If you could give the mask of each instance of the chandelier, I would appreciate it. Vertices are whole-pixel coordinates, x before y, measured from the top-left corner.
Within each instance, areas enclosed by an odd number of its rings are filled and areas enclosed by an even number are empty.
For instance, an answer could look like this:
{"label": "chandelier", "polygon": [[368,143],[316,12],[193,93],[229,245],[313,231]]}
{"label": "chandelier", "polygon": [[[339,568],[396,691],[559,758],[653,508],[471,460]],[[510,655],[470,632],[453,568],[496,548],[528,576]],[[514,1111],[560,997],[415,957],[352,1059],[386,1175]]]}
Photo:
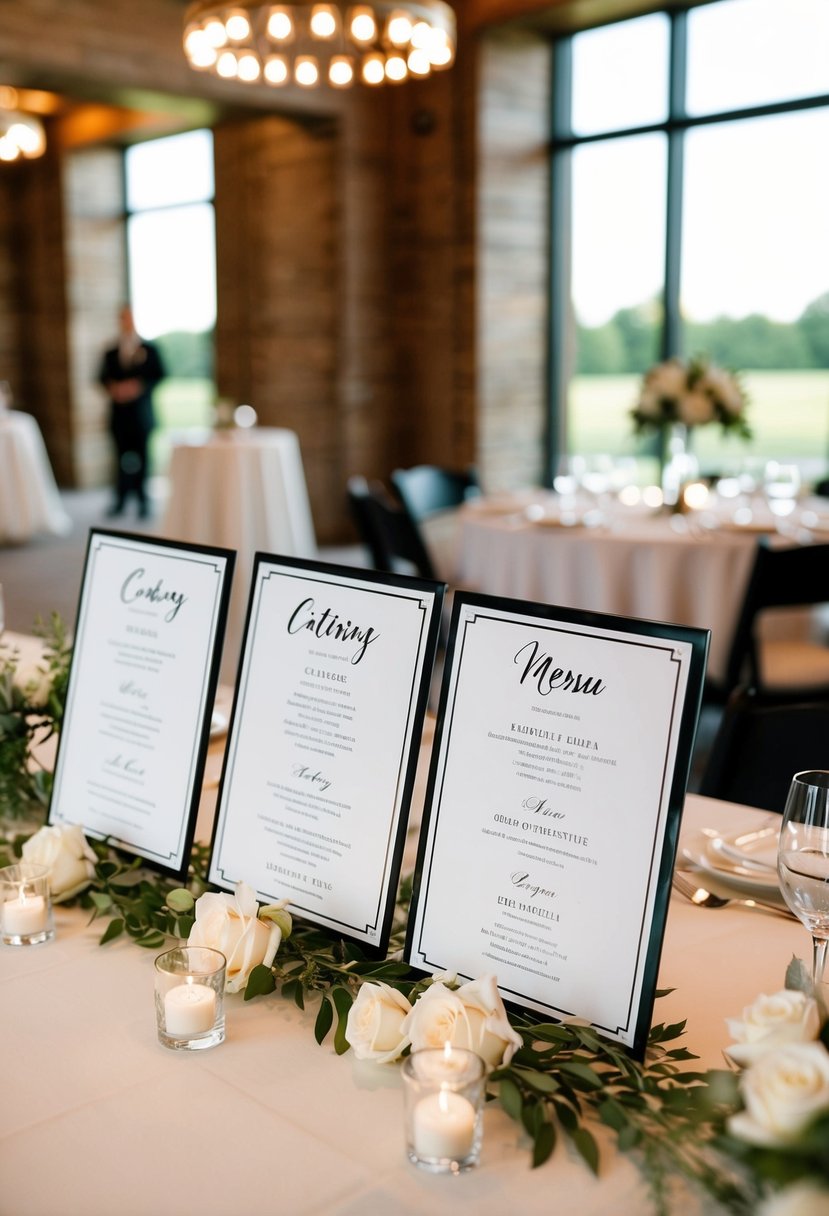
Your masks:
{"label": "chandelier", "polygon": [[229,6],[215,0],[197,0],[186,11],[183,46],[191,68],[215,73],[221,78],[278,87],[293,82],[307,89],[324,82],[337,88],[348,88],[358,79],[367,84],[399,83],[411,78],[426,78],[433,71],[449,67],[454,60],[456,39],[454,11],[442,0],[374,0],[371,4],[301,0],[292,4],[263,4],[257,0],[242,0]]}
{"label": "chandelier", "polygon": [[40,120],[15,108],[18,100],[17,89],[3,86],[0,90],[0,162],[12,162],[22,158],[33,158],[41,156],[45,152],[46,144],[44,129]]}

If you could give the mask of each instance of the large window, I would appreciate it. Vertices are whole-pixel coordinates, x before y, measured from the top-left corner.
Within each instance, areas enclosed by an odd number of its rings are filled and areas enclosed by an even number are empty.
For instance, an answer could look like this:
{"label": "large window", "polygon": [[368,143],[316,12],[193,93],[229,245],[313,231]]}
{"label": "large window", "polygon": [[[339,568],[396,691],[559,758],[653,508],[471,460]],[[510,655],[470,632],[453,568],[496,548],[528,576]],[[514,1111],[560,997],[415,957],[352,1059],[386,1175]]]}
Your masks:
{"label": "large window", "polygon": [[215,392],[213,380],[212,340],[216,316],[215,224],[213,204],[213,152],[211,131],[200,130],[135,145],[126,151],[125,164],[130,299],[139,333],[158,342],[168,375],[156,391],[156,409],[160,426],[154,434],[154,469],[163,471],[172,432],[208,425]]}
{"label": "large window", "polygon": [[551,436],[563,434],[569,451],[646,455],[633,437],[629,415],[642,373],[661,357],[702,354],[741,372],[751,398],[752,442],[723,438],[717,428],[703,428],[694,438],[696,454],[710,472],[741,460],[786,456],[800,461],[807,476],[825,476],[829,460],[829,156],[829,2],[817,0],[720,0],[685,12],[660,13],[577,34],[555,44],[554,67],[552,350],[555,367],[551,382]]}

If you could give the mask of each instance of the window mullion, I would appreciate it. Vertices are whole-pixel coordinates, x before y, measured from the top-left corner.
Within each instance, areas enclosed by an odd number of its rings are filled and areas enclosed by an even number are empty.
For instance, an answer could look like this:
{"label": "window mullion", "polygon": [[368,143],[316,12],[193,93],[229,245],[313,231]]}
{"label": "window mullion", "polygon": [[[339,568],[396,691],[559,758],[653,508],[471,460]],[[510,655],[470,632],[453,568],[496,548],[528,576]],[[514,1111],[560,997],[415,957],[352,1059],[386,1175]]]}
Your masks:
{"label": "window mullion", "polygon": [[664,360],[682,353],[682,322],[680,307],[685,128],[674,124],[686,119],[687,43],[687,12],[673,13],[671,21],[669,94],[669,117],[666,201],[666,234],[661,355]]}
{"label": "window mullion", "polygon": [[554,41],[552,59],[551,124],[554,137],[550,165],[550,196],[549,200],[550,230],[556,232],[556,240],[550,240],[548,254],[548,313],[547,406],[545,423],[543,480],[545,485],[552,486],[560,454],[566,450],[566,419],[568,388],[572,369],[568,352],[573,344],[568,341],[571,327],[572,209],[572,148],[556,146],[556,140],[572,137],[572,39],[562,38]]}

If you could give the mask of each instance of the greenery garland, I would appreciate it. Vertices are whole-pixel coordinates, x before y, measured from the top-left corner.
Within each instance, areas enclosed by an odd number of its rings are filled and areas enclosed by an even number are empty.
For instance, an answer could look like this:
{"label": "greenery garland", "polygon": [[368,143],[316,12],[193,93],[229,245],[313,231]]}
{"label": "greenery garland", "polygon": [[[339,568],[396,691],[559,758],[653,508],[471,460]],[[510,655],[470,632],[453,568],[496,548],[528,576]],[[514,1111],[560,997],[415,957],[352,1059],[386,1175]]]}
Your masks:
{"label": "greenery garland", "polygon": [[[710,1194],[724,1209],[742,1216],[755,1212],[768,1178],[777,1186],[803,1176],[829,1176],[829,1112],[798,1142],[796,1154],[753,1149],[728,1136],[727,1119],[740,1105],[736,1074],[723,1071],[695,1072],[686,1067],[695,1057],[686,1047],[675,1045],[685,1032],[685,1021],[651,1028],[644,1062],[634,1061],[624,1049],[583,1024],[541,1022],[513,1012],[509,1020],[522,1042],[509,1064],[489,1073],[487,1091],[530,1139],[533,1168],[549,1160],[562,1133],[595,1175],[600,1171],[600,1154],[595,1132],[600,1125],[614,1133],[619,1151],[635,1154],[649,1184],[657,1213],[669,1213],[672,1183],[677,1172]],[[401,884],[387,959],[368,959],[358,946],[301,923],[286,931],[273,964],[253,967],[244,990],[245,1001],[277,991],[304,1011],[308,1002],[319,1002],[314,1021],[314,1036],[321,1045],[332,1032],[336,1054],[348,1052],[347,1016],[362,984],[384,982],[413,1002],[433,981],[412,970],[401,958],[412,883],[410,878]],[[126,860],[105,842],[89,841],[95,860],[88,887],[71,902],[89,910],[92,920],[107,919],[99,944],[103,945],[127,934],[139,946],[156,950],[188,937],[195,922],[195,902],[207,890],[208,847],[194,845],[186,887],[143,867],[140,859]],[[31,772],[31,745],[59,730],[65,693],[69,651],[58,617],[42,634],[47,648],[43,673],[49,689],[36,705],[15,683],[15,655],[0,655],[0,816],[7,828],[5,844],[0,844],[0,865],[16,861],[30,832],[15,832],[22,816],[47,806],[50,775],[40,768]]]}

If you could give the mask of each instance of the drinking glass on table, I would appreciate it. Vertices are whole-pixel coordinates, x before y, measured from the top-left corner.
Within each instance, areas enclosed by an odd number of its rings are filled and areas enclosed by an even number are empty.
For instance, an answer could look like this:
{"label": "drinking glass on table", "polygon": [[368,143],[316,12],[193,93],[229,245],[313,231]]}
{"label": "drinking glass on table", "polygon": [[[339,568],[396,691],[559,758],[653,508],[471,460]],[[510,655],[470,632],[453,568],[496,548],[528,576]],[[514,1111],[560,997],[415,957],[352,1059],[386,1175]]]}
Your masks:
{"label": "drinking glass on table", "polygon": [[789,516],[795,509],[801,486],[800,470],[796,464],[771,461],[767,464],[764,476],[764,489],[770,510],[778,518]]}
{"label": "drinking glass on table", "polygon": [[785,903],[811,933],[813,944],[813,984],[822,983],[829,933],[829,771],[816,770],[796,773],[791,782],[783,817],[778,850],[778,873]]}

